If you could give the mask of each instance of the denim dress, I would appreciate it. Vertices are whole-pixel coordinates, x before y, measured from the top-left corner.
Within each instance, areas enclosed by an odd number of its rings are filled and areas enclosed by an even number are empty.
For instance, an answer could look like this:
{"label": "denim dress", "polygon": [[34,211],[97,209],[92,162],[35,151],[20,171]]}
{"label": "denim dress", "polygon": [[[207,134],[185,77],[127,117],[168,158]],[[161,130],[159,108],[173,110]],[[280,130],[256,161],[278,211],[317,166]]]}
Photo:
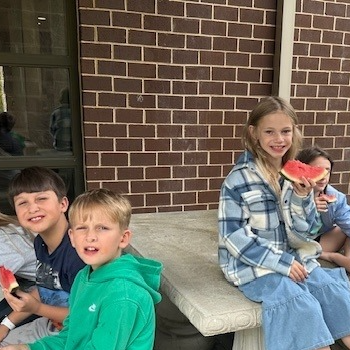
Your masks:
{"label": "denim dress", "polygon": [[[281,195],[277,195],[259,172],[252,156],[249,152],[244,152],[225,180],[221,188],[219,207],[219,264],[226,278],[231,284],[237,286],[249,300],[262,303],[262,326],[267,350],[311,350],[333,344],[334,340],[350,334],[350,288],[344,268],[322,269],[316,259],[321,251],[321,247],[314,239],[320,226],[320,222],[311,192],[307,197],[300,197],[296,195],[289,181],[281,179]],[[291,266],[296,259],[308,270],[308,277],[303,283],[296,283],[289,276]]]}

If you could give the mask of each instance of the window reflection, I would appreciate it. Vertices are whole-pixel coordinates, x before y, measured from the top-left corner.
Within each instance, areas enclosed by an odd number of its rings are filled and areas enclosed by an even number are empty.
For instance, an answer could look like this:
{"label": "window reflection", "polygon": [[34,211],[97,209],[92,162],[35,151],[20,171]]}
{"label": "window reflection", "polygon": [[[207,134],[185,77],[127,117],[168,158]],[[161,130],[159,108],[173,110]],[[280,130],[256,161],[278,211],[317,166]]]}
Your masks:
{"label": "window reflection", "polygon": [[[24,146],[21,154],[27,156],[58,156],[72,154],[71,135],[71,114],[68,85],[69,85],[69,75],[67,69],[59,68],[37,68],[4,66],[0,72],[2,71],[2,79],[3,83],[0,87],[0,93],[2,97],[2,108],[0,111],[4,111],[12,115],[15,122],[11,132],[23,141],[20,141]],[[19,153],[15,154],[8,152],[12,155],[20,155]]]}
{"label": "window reflection", "polygon": [[65,9],[63,0],[0,0],[0,52],[5,52],[31,54],[40,54],[67,55],[66,30],[67,27],[64,13]]}

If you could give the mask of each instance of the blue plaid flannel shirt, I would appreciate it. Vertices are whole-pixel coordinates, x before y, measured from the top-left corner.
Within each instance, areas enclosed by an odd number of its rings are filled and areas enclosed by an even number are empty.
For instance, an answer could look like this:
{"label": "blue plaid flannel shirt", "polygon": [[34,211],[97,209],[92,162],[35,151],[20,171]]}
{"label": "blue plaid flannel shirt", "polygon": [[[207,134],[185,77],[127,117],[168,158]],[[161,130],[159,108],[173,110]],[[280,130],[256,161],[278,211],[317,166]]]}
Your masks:
{"label": "blue plaid flannel shirt", "polygon": [[305,197],[300,197],[294,193],[291,183],[287,180],[283,181],[280,199],[258,171],[252,155],[247,150],[241,156],[236,164],[226,178],[221,189],[218,214],[219,232],[219,242],[218,253],[220,266],[227,280],[235,285],[242,285],[269,273],[280,273],[288,277],[292,263],[296,259],[303,264],[310,273],[319,264],[316,259],[321,254],[321,248],[318,242],[313,240],[320,226],[320,221],[317,212],[312,193]]}

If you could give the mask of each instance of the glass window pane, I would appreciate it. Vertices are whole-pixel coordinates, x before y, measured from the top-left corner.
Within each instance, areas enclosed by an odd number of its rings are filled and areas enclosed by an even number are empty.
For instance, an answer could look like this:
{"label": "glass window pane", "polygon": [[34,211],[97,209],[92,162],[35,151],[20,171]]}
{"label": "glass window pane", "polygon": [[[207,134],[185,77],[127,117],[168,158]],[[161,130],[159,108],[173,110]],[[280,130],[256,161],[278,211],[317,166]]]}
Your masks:
{"label": "glass window pane", "polygon": [[67,55],[67,43],[66,22],[64,0],[0,0],[0,52],[14,53],[35,54]]}
{"label": "glass window pane", "polygon": [[[40,156],[50,157],[72,155],[71,132],[71,111],[69,97],[69,74],[67,69],[59,68],[37,68],[4,66],[0,68],[0,79],[3,83],[0,87],[0,112],[4,111],[8,112],[0,114],[0,148],[11,155]],[[22,148],[21,155],[11,147],[16,140]],[[8,117],[13,117],[14,121],[10,121],[14,127],[9,127]]]}

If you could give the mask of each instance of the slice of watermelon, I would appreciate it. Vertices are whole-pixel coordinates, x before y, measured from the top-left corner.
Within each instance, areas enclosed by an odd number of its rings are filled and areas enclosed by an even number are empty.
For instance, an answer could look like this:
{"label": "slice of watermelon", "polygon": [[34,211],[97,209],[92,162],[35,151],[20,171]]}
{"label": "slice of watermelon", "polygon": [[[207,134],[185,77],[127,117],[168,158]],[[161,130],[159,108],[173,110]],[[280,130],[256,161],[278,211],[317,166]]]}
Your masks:
{"label": "slice of watermelon", "polygon": [[320,167],[315,167],[308,164],[303,163],[298,160],[289,160],[284,165],[280,172],[284,177],[292,182],[302,183],[301,178],[303,175],[307,179],[311,179],[316,182],[324,178],[328,173],[327,169]]}
{"label": "slice of watermelon", "polygon": [[7,289],[10,293],[14,293],[15,291],[19,286],[19,285],[14,274],[9,270],[4,267],[5,266],[0,266],[0,283],[3,289]]}
{"label": "slice of watermelon", "polygon": [[334,195],[321,194],[320,197],[322,197],[322,199],[324,199],[329,203],[333,203],[337,201],[337,197]]}

